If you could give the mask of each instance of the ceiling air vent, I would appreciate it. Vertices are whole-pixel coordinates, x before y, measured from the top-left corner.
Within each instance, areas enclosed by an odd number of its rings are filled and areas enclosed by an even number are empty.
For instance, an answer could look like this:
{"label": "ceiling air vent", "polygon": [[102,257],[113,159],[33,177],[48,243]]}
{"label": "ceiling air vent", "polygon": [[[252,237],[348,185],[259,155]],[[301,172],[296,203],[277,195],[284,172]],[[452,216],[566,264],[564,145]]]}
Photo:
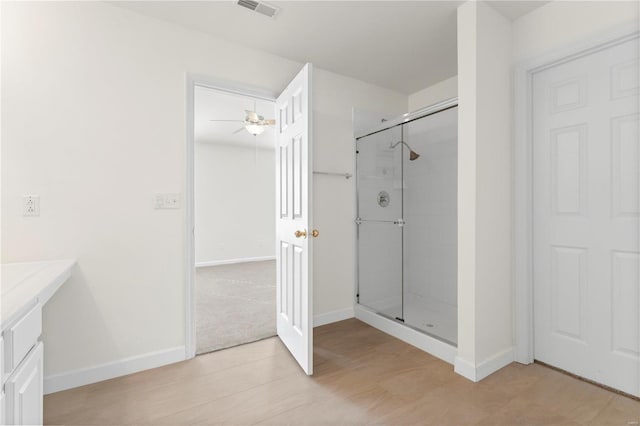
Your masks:
{"label": "ceiling air vent", "polygon": [[243,7],[256,12],[262,14],[271,18],[275,17],[279,10],[279,9],[273,6],[267,4],[263,2],[259,2],[254,0],[238,0],[237,4]]}

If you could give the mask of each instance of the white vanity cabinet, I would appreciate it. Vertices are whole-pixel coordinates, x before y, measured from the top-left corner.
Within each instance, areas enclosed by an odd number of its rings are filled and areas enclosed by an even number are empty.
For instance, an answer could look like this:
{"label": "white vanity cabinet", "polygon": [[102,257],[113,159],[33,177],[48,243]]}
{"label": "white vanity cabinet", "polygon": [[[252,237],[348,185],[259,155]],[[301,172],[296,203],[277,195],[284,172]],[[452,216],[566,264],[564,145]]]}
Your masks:
{"label": "white vanity cabinet", "polygon": [[0,343],[0,375],[2,379],[2,386],[0,390],[0,425],[43,425],[43,398],[44,394],[43,359],[44,344],[41,340],[42,330],[42,307],[69,277],[75,261],[60,261],[2,264],[2,309]]}
{"label": "white vanity cabinet", "polygon": [[0,391],[0,425],[6,425],[5,408],[5,395],[4,391]]}
{"label": "white vanity cabinet", "polygon": [[37,303],[8,324],[2,331],[3,351],[3,360],[4,418],[4,424],[19,425],[42,425],[43,409],[43,344],[39,341],[42,328],[42,306]]}
{"label": "white vanity cabinet", "polygon": [[6,424],[25,425],[42,425],[43,421],[43,345],[40,341],[32,350],[8,380],[5,384],[5,394]]}

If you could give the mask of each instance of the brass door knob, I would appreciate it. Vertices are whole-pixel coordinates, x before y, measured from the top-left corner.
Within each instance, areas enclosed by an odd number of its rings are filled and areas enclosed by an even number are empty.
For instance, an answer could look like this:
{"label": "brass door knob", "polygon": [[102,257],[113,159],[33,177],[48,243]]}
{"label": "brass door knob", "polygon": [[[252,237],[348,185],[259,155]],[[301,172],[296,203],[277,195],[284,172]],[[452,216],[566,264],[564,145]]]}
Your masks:
{"label": "brass door knob", "polygon": [[320,233],[319,232],[317,229],[314,229],[311,234],[314,238],[318,237]]}
{"label": "brass door knob", "polygon": [[295,233],[295,237],[298,238],[305,238],[307,237],[307,233],[306,229],[304,230],[296,230]]}

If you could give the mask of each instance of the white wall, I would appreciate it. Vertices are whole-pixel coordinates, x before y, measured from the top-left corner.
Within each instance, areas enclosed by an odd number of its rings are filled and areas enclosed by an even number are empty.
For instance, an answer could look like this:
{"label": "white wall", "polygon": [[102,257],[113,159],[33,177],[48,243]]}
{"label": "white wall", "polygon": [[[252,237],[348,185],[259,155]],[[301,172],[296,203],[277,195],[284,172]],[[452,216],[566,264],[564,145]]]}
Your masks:
{"label": "white wall", "polygon": [[477,148],[476,140],[477,118],[476,110],[477,96],[476,92],[477,56],[476,40],[477,26],[477,6],[475,2],[467,2],[458,8],[457,14],[458,72],[458,88],[459,96],[458,119],[458,263],[458,359],[468,360],[475,367],[476,340],[475,329],[476,305],[475,301],[476,247],[476,162]]}
{"label": "white wall", "polygon": [[478,3],[476,106],[477,119],[476,184],[476,251],[476,363],[479,365],[512,348],[512,325],[511,246],[512,242],[511,215],[512,202],[511,179],[512,160],[511,147],[512,99],[511,82],[512,78],[511,59],[511,22],[485,3]]}
{"label": "white wall", "polygon": [[271,149],[257,149],[244,146],[195,142],[195,245],[196,265],[204,266],[218,261],[271,257],[275,256],[275,151]]}
{"label": "white wall", "polygon": [[377,112],[364,109],[354,108],[353,113],[353,134],[354,138],[362,135],[381,125],[386,120],[393,119],[395,117]]}
{"label": "white wall", "polygon": [[409,111],[415,111],[442,101],[457,97],[458,93],[458,76],[454,76],[409,95],[408,103]]}
{"label": "white wall", "polygon": [[511,47],[510,43],[511,23],[484,2],[467,2],[458,9],[459,118],[458,235],[458,308],[459,314],[458,335],[458,354],[455,365],[456,371],[473,380],[479,380],[512,360],[511,225]]}
{"label": "white wall", "polygon": [[584,40],[589,37],[602,32],[622,27],[640,19],[640,3],[636,1],[553,1],[513,21],[513,40],[512,44],[513,58],[515,63],[540,55],[546,54]]}
{"label": "white wall", "polygon": [[[2,23],[2,206],[2,262],[76,257],[79,261],[73,277],[44,308],[45,372],[46,376],[184,346],[184,210],[152,210],[153,192],[185,192],[185,71],[241,82],[279,93],[303,64],[242,47],[100,2],[3,2]],[[353,182],[331,177],[315,178],[316,227],[322,231],[315,250],[315,314],[351,309],[353,292]],[[353,172],[352,107],[371,108],[397,115],[406,111],[408,96],[318,69],[314,71],[315,165],[317,169]],[[41,217],[21,218],[21,196],[27,192],[41,195]]]}

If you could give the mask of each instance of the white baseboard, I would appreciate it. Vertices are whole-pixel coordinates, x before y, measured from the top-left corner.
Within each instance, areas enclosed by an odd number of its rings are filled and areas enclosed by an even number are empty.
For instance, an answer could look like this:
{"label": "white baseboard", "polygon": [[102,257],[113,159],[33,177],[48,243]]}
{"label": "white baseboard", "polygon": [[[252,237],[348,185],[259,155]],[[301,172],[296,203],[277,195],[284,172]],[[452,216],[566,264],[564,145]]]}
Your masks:
{"label": "white baseboard", "polygon": [[237,259],[213,260],[208,260],[204,262],[196,262],[196,268],[202,268],[206,266],[231,265],[235,263],[259,262],[263,262],[266,260],[276,260],[276,256],[261,256],[259,257],[244,257]]}
{"label": "white baseboard", "polygon": [[215,266],[232,264],[252,262],[275,260],[275,256],[263,256],[261,257],[256,257],[242,258],[221,260],[217,260],[200,262],[196,262],[195,265],[196,268],[203,267]]}
{"label": "white baseboard", "polygon": [[454,363],[454,372],[474,382],[477,382],[476,375],[476,370],[475,366],[468,361],[458,356],[456,356]]}
{"label": "white baseboard", "polygon": [[428,335],[396,322],[375,313],[357,304],[355,311],[355,317],[364,322],[407,343],[412,345],[448,363],[453,364],[457,354],[457,349],[456,347],[434,338]]}
{"label": "white baseboard", "polygon": [[470,362],[459,357],[456,357],[454,371],[466,378],[474,382],[478,382],[493,373],[499,370],[514,361],[514,348],[510,348],[497,354],[475,366]]}
{"label": "white baseboard", "polygon": [[44,377],[44,393],[48,394],[126,375],[145,370],[185,360],[185,347],[182,346],[131,357],[95,366],[57,374],[50,376]]}
{"label": "white baseboard", "polygon": [[314,316],[314,327],[316,327],[340,321],[355,317],[354,308],[347,308],[345,309],[337,310]]}

